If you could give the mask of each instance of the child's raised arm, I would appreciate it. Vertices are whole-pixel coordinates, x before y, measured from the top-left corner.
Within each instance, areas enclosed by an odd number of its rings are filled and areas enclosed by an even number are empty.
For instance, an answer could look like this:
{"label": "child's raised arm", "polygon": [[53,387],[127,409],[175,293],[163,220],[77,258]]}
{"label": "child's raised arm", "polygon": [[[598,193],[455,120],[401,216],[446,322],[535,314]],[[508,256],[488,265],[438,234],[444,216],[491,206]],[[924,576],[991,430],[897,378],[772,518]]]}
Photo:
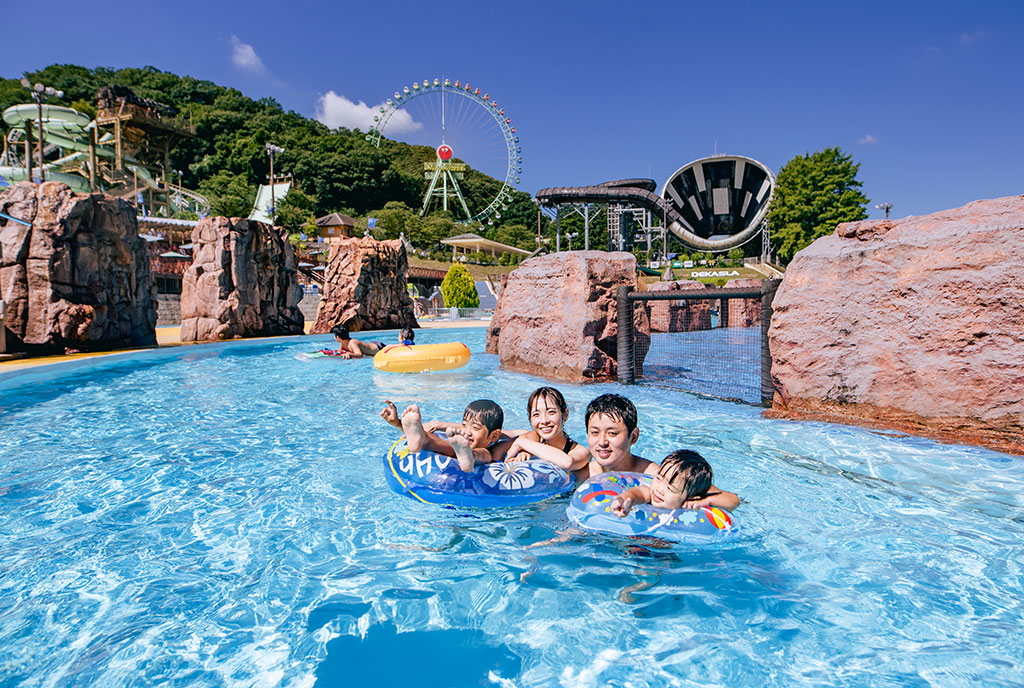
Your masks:
{"label": "child's raised arm", "polygon": [[385,406],[380,415],[387,423],[401,430],[402,428],[401,420],[396,407],[390,400],[385,400]]}
{"label": "child's raised arm", "polygon": [[612,513],[619,517],[624,517],[629,514],[634,504],[650,503],[651,499],[650,489],[644,486],[638,486],[626,490],[618,495],[614,498],[610,507]]}

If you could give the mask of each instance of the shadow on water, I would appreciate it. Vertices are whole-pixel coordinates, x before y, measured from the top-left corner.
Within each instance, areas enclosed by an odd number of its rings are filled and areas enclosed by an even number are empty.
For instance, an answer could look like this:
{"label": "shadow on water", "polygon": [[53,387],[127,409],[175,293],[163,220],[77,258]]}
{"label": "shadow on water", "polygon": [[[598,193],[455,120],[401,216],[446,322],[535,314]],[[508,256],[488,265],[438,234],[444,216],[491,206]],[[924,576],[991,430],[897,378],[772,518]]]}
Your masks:
{"label": "shadow on water", "polygon": [[524,661],[508,647],[495,641],[482,631],[471,629],[419,630],[400,632],[393,623],[370,626],[364,637],[344,636],[336,638],[327,644],[327,657],[316,669],[317,686],[401,686],[434,687],[492,685],[491,673],[504,677],[519,675]]}

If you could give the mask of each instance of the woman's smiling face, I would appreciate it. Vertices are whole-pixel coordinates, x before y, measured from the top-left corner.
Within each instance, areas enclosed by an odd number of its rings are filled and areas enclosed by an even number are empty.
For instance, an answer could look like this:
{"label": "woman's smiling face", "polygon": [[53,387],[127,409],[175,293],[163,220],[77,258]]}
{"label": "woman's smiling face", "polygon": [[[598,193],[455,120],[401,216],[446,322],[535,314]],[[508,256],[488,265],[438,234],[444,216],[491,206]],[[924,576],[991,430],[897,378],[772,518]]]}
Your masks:
{"label": "woman's smiling face", "polygon": [[530,412],[530,424],[543,441],[547,442],[561,432],[567,416],[553,401],[542,395],[536,399]]}

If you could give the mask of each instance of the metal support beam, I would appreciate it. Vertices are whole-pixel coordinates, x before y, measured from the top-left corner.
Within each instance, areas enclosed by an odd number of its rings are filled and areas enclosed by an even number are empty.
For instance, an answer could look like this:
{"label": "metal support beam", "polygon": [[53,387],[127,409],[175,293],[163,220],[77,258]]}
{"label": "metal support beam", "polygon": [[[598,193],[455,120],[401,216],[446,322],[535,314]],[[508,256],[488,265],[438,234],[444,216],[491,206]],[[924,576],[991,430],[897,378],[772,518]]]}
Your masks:
{"label": "metal support beam", "polygon": [[761,306],[761,405],[767,407],[772,405],[775,391],[774,382],[771,375],[772,359],[768,337],[773,309],[772,304],[781,280],[776,279],[762,281]]}
{"label": "metal support beam", "polygon": [[635,383],[634,372],[633,302],[629,297],[633,287],[627,286],[619,286],[617,292],[617,357],[618,381],[625,384],[631,384]]}

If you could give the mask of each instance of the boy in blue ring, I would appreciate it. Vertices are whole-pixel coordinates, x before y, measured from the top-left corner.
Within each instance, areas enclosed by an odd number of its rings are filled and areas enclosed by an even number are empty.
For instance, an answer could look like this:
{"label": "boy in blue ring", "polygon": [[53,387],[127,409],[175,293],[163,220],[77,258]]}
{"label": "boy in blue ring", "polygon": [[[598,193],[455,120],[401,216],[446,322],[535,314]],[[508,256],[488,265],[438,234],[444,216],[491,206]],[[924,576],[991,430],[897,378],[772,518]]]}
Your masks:
{"label": "boy in blue ring", "polygon": [[399,337],[401,345],[409,346],[414,345],[414,337],[415,337],[413,329],[409,327],[405,327],[401,329]]}
{"label": "boy in blue ring", "polygon": [[[588,449],[592,458],[587,467],[589,471],[586,478],[605,472],[635,472],[658,476],[660,468],[658,464],[633,454],[631,450],[640,435],[637,426],[637,409],[630,400],[618,394],[605,394],[596,398],[588,405],[585,416]],[[708,506],[715,506],[731,510],[739,505],[739,497],[733,493],[720,490],[711,484],[706,497],[686,505],[688,509]]]}
{"label": "boy in blue ring", "polygon": [[[500,460],[511,442],[502,439],[503,411],[498,404],[490,400],[476,400],[466,406],[462,423],[457,425],[438,421],[423,423],[418,405],[411,404],[398,417],[397,408],[388,400],[380,416],[388,423],[403,430],[409,450],[413,452],[425,450],[456,458],[462,471],[471,472],[478,465]],[[445,439],[434,434],[438,430],[444,431],[449,438]]]}

